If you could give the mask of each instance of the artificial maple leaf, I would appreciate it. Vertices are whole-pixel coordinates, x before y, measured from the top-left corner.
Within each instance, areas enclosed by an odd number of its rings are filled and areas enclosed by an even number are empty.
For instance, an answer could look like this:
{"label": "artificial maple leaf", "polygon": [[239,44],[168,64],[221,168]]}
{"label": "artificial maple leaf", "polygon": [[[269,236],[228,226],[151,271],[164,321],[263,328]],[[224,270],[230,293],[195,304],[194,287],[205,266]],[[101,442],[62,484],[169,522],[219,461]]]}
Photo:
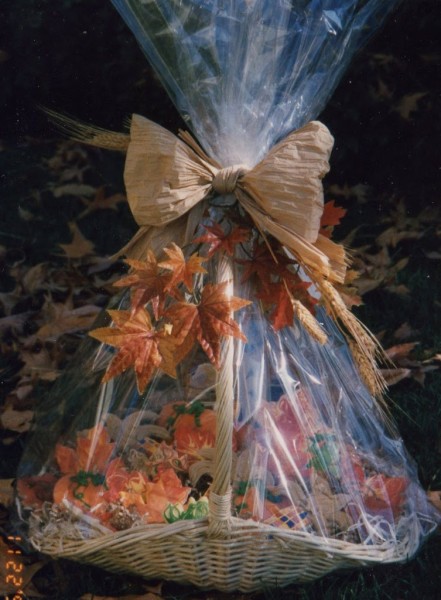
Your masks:
{"label": "artificial maple leaf", "polygon": [[257,293],[257,297],[263,302],[266,308],[274,307],[269,317],[275,330],[277,331],[286,326],[292,326],[294,316],[293,299],[300,301],[309,310],[313,312],[317,300],[311,296],[308,290],[311,286],[310,282],[302,281],[298,275],[287,268],[285,268],[283,277],[281,277],[279,282],[275,282],[269,287],[263,288]]}
{"label": "artificial maple leaf", "polygon": [[[251,303],[238,297],[228,295],[225,290],[230,283],[224,282],[219,284],[207,284],[202,291],[201,301],[198,305],[184,302],[178,302],[173,305],[165,312],[164,317],[170,321],[173,326],[173,334],[180,346],[184,346],[187,353],[197,340],[207,355],[211,363],[219,369],[220,363],[221,342],[222,336],[231,336],[246,341],[245,337],[230,314]],[[181,351],[178,346],[177,352]]]}
{"label": "artificial maple leaf", "polygon": [[130,311],[108,310],[115,326],[96,329],[88,334],[100,341],[120,349],[109,365],[103,378],[103,382],[108,381],[117,375],[127,370],[130,366],[134,367],[139,392],[142,393],[162,362],[163,358],[160,351],[160,340],[168,335],[167,330],[156,331],[152,325],[149,313],[143,307],[134,314]]}
{"label": "artificial maple leaf", "polygon": [[169,259],[161,262],[159,266],[165,269],[172,271],[172,276],[170,281],[167,286],[168,291],[183,281],[189,291],[193,291],[193,275],[197,273],[204,273],[208,272],[200,264],[208,259],[204,257],[199,257],[195,252],[186,262],[186,260],[181,248],[172,242],[171,247],[164,249],[164,252],[168,255]]}
{"label": "artificial maple leaf", "polygon": [[77,225],[72,221],[69,225],[70,230],[73,236],[72,241],[68,244],[58,244],[63,250],[68,258],[76,259],[81,258],[93,254],[94,248],[94,244],[85,238],[80,231]]}
{"label": "artificial maple leaf", "polygon": [[256,296],[263,301],[266,306],[270,306],[274,305],[274,309],[270,315],[270,319],[275,330],[277,331],[286,326],[292,325],[294,317],[294,312],[291,294],[289,292],[286,285],[282,282],[274,283],[271,288],[263,290]]}
{"label": "artificial maple leaf", "polygon": [[193,243],[206,243],[210,244],[208,251],[208,257],[213,256],[218,251],[223,251],[230,256],[233,256],[235,246],[239,243],[247,241],[250,235],[250,230],[245,228],[237,227],[233,228],[227,235],[219,224],[215,224],[211,226],[204,226],[208,233],[195,239]]}
{"label": "artificial maple leaf", "polygon": [[312,314],[315,310],[315,305],[319,302],[316,298],[312,296],[309,290],[312,286],[311,282],[302,280],[297,273],[292,273],[291,271],[287,271],[283,278],[291,294],[295,299],[300,301]]}
{"label": "artificial maple leaf", "polygon": [[131,296],[132,310],[135,312],[148,302],[151,302],[152,307],[155,318],[158,320],[164,304],[166,296],[166,288],[170,287],[171,278],[170,274],[163,274],[160,270],[154,253],[150,250],[147,251],[147,258],[143,261],[128,259],[125,261],[132,269],[132,273],[113,283],[115,287],[132,287],[132,298]]}
{"label": "artificial maple leaf", "polygon": [[326,237],[330,237],[333,227],[340,224],[342,217],[346,214],[346,210],[340,207],[335,207],[335,201],[331,200],[325,204],[320,223],[320,233]]}
{"label": "artificial maple leaf", "polygon": [[289,266],[296,263],[287,257],[279,247],[272,248],[272,253],[269,249],[266,243],[256,243],[253,250],[252,260],[237,260],[237,263],[243,265],[242,283],[252,280],[257,281],[258,287],[270,291],[274,283],[275,276],[284,277],[289,277]]}

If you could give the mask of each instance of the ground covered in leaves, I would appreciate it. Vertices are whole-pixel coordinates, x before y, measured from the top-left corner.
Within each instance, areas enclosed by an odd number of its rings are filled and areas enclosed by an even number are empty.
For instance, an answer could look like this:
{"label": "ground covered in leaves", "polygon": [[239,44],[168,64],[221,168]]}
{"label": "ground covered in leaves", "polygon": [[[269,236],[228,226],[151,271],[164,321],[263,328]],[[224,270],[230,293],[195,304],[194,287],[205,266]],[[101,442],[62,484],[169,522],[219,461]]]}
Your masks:
{"label": "ground covered in leaves", "polygon": [[[34,106],[42,103],[104,126],[120,128],[125,116],[136,110],[175,131],[181,122],[110,4],[69,0],[53,9],[50,2],[23,1],[14,16],[3,14],[2,25],[10,26],[0,51],[0,69],[9,85],[5,85],[0,154],[3,216],[0,225],[0,389],[0,534],[0,595],[14,591],[5,587],[5,536],[11,535],[10,489],[36,408],[71,359],[79,343],[113,293],[112,282],[122,275],[123,266],[107,258],[127,241],[136,228],[125,201],[122,179],[123,157],[86,148],[61,138]],[[390,405],[408,449],[417,462],[422,485],[429,493],[441,489],[441,207],[440,202],[441,172],[439,168],[440,108],[439,72],[441,55],[436,24],[441,17],[437,0],[408,1],[356,60],[321,118],[337,138],[330,173],[325,182],[326,198],[348,210],[337,236],[352,248],[353,262],[360,272],[353,298],[356,312],[380,338],[397,368],[385,373],[390,385]],[[68,599],[117,598],[134,599],[245,599],[251,596],[202,592],[165,582],[146,583],[135,578],[108,574],[92,568],[31,554],[25,558],[25,591],[28,598]],[[334,574],[309,585],[251,595],[252,600],[279,598],[436,598],[441,584],[439,565],[441,538],[435,534],[410,564]],[[7,2],[0,0],[0,10],[5,10]]]}

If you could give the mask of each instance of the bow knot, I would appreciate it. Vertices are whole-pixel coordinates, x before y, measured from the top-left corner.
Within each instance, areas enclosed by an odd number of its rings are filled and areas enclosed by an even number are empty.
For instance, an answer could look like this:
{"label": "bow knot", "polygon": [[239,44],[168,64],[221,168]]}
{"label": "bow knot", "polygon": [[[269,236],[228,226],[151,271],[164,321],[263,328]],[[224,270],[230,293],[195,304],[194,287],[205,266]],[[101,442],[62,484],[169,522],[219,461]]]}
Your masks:
{"label": "bow knot", "polygon": [[214,176],[212,182],[212,186],[214,191],[221,195],[234,193],[239,178],[249,170],[242,164],[237,164],[218,170]]}

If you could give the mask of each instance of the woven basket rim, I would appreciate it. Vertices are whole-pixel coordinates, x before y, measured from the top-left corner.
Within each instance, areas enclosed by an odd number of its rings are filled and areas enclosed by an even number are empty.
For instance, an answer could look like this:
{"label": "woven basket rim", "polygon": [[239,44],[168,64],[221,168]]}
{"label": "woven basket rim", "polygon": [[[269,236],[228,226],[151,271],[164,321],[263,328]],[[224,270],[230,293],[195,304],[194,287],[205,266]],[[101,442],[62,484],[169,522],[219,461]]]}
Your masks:
{"label": "woven basket rim", "polygon": [[[358,561],[381,562],[391,562],[412,554],[418,545],[418,540],[412,540],[408,534],[404,539],[375,544],[355,543],[332,538],[328,538],[301,531],[283,530],[273,526],[247,519],[231,517],[231,527],[230,532],[219,538],[215,538],[217,542],[227,544],[239,535],[252,535],[259,534],[278,541],[281,545],[296,541],[313,550]],[[171,524],[153,524],[139,525],[122,531],[103,533],[91,539],[77,539],[53,535],[38,544],[38,550],[53,556],[80,556],[95,552],[102,548],[116,545],[121,546],[143,540],[157,541],[175,536],[188,538],[189,544],[198,538],[205,542],[209,541],[210,537],[206,535],[209,527],[209,517],[178,522]],[[410,552],[402,552],[405,547],[410,548]]]}

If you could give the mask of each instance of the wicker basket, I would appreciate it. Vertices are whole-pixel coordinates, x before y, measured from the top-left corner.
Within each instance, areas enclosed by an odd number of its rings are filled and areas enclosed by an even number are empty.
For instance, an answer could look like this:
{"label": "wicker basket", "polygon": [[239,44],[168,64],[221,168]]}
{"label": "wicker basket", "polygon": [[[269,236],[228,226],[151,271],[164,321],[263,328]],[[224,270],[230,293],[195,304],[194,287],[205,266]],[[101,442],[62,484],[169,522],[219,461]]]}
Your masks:
{"label": "wicker basket", "polygon": [[[350,543],[305,532],[277,528],[264,523],[233,517],[231,508],[232,442],[234,414],[233,377],[234,346],[231,338],[224,343],[222,365],[216,386],[217,422],[216,449],[214,463],[214,476],[209,498],[209,516],[203,519],[180,521],[172,524],[144,525],[114,533],[101,533],[90,528],[91,539],[72,539],[56,534],[32,542],[39,550],[54,557],[73,559],[118,572],[129,573],[147,578],[161,578],[195,585],[202,588],[214,588],[228,592],[235,590],[249,592],[272,586],[284,586],[294,582],[310,581],[338,568],[363,566],[404,560],[414,554],[419,544],[420,534],[407,524],[399,541],[381,544],[365,543]],[[218,275],[220,281],[231,280],[231,265],[225,258],[220,267]]]}
{"label": "wicker basket", "polygon": [[235,591],[250,592],[269,587],[311,581],[339,568],[357,567],[404,560],[415,552],[418,545],[418,536],[410,537],[395,545],[387,544],[378,546],[355,544],[323,538],[302,532],[282,531],[273,527],[232,517],[229,523],[229,530],[217,535],[210,534],[210,519],[180,522],[170,525],[155,525],[143,526],[89,540],[47,539],[40,550],[57,558],[66,558],[88,563],[116,572],[129,573],[147,578],[160,578],[193,585],[206,589],[214,588],[226,592]]}

